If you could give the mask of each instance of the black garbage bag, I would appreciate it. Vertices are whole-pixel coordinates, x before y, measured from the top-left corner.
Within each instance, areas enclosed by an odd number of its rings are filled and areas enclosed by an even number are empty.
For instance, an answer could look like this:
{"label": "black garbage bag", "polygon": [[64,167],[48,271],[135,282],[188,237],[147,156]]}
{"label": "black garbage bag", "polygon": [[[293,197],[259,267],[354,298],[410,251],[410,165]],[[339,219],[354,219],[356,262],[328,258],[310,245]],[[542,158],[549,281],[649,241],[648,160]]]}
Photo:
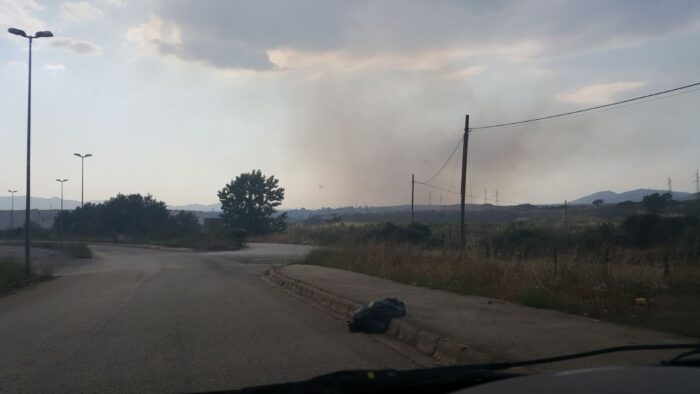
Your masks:
{"label": "black garbage bag", "polygon": [[382,300],[373,302],[353,313],[351,321],[349,323],[349,328],[351,332],[379,333],[383,333],[387,331],[391,319],[406,316],[406,305],[401,301],[394,298],[386,298]]}

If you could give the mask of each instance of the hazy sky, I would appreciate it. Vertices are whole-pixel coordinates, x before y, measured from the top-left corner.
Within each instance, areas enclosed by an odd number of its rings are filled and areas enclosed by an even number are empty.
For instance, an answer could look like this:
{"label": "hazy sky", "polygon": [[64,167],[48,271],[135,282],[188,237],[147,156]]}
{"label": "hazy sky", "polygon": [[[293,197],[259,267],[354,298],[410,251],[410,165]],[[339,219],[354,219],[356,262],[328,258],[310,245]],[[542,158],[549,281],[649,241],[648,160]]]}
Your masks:
{"label": "hazy sky", "polygon": [[[519,120],[609,102],[700,81],[700,3],[696,1],[302,1],[204,1],[152,0],[32,1],[0,0],[0,191],[14,187],[24,193],[27,41],[5,32],[8,27],[53,31],[55,38],[36,40],[34,56],[33,123],[33,196],[57,196],[59,188],[56,177],[67,177],[66,198],[80,199],[80,163],[74,152],[93,153],[86,163],[86,200],[105,199],[119,192],[149,193],[171,204],[216,202],[216,191],[241,172],[258,169],[278,177],[287,191],[286,208],[331,206],[404,204],[410,201],[410,176],[426,180],[441,166],[462,134],[464,114],[470,113],[472,126]],[[674,190],[694,191],[694,173],[700,164],[700,91],[612,111],[519,127],[473,132],[470,141],[470,186],[474,195],[494,197],[496,188],[502,200],[518,202],[558,202],[601,190],[622,191],[640,187],[663,188],[671,176]],[[441,188],[459,190],[458,154],[434,182]],[[415,192],[418,203],[457,202],[459,196],[419,186]]]}

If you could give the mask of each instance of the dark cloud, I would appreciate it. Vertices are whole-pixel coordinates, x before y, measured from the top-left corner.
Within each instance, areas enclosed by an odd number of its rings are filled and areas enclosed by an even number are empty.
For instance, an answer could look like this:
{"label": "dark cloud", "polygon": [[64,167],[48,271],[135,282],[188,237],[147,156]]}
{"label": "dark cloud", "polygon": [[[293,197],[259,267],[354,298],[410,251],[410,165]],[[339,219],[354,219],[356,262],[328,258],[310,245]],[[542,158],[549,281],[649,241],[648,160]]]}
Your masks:
{"label": "dark cloud", "polygon": [[489,46],[507,46],[519,41],[531,40],[542,45],[538,53],[542,55],[577,52],[604,47],[634,44],[640,40],[686,27],[698,20],[700,3],[694,0],[661,2],[651,0],[554,2],[550,1],[446,1],[434,2],[412,1],[281,1],[261,0],[253,2],[218,0],[196,1],[175,0],[160,2],[155,12],[157,17],[175,26],[181,33],[178,45],[160,45],[159,50],[164,54],[175,55],[189,61],[199,61],[221,68],[266,70],[275,67],[267,58],[267,50],[282,48],[314,51],[347,50],[359,54],[386,51],[415,51],[445,48],[483,48]]}

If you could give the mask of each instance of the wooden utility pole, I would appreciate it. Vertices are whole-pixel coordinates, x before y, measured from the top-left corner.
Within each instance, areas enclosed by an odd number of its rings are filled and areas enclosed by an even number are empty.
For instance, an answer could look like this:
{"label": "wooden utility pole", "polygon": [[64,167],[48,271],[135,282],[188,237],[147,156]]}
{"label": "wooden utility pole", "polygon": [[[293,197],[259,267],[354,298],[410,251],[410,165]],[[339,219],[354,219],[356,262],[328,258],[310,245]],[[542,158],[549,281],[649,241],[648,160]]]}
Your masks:
{"label": "wooden utility pole", "polygon": [[414,222],[414,197],[415,179],[414,174],[412,174],[411,189],[411,224],[415,223]]}
{"label": "wooden utility pole", "polygon": [[567,240],[567,244],[568,242],[568,202],[569,201],[565,200],[564,208],[565,218],[565,233]]}
{"label": "wooden utility pole", "polygon": [[467,166],[468,140],[470,131],[469,128],[469,115],[465,115],[465,124],[463,140],[462,165],[461,178],[461,186],[460,193],[461,191],[460,202],[461,213],[460,230],[460,244],[463,248],[465,244],[465,206],[466,188]]}

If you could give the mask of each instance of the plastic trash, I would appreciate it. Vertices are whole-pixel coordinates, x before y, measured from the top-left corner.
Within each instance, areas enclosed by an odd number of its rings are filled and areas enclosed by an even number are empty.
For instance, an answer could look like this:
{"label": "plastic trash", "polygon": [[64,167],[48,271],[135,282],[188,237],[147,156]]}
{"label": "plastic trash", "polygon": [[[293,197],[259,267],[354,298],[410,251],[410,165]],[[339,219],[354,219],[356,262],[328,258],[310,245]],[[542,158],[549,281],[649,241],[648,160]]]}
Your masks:
{"label": "plastic trash", "polygon": [[373,302],[353,313],[351,321],[349,323],[349,330],[352,332],[377,333],[382,333],[387,332],[391,319],[406,316],[406,305],[401,301],[394,298],[386,298],[382,300]]}

